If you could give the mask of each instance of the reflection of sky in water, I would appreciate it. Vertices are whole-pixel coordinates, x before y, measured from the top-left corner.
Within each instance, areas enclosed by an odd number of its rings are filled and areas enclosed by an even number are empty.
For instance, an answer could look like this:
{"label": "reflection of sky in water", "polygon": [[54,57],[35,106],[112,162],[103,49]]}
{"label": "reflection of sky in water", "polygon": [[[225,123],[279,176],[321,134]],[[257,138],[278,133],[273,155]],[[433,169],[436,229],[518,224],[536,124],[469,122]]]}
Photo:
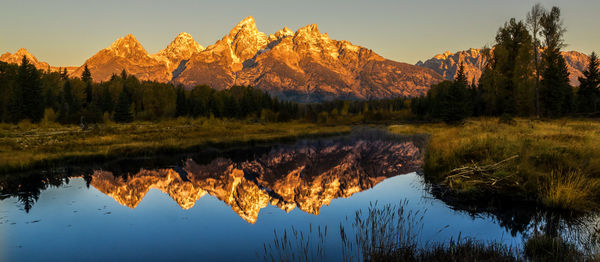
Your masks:
{"label": "reflection of sky in water", "polygon": [[43,191],[33,209],[27,215],[13,197],[0,201],[0,242],[0,261],[78,261],[143,260],[171,260],[175,258],[180,261],[216,260],[221,261],[263,259],[256,256],[256,252],[263,254],[263,243],[273,241],[273,230],[289,229],[293,226],[298,229],[307,229],[308,224],[328,226],[328,242],[329,254],[339,255],[339,225],[347,217],[352,220],[357,209],[366,209],[370,202],[378,201],[378,205],[396,204],[405,199],[409,200],[407,210],[426,210],[422,238],[423,242],[448,239],[461,233],[463,237],[471,236],[483,240],[497,240],[516,245],[521,243],[520,237],[514,238],[491,218],[473,218],[464,213],[451,210],[441,201],[433,198],[424,191],[420,176],[413,173],[390,178],[378,184],[373,188],[344,199],[334,199],[329,206],[323,206],[319,215],[307,214],[297,208],[288,213],[272,205],[261,210],[256,224],[250,224],[241,218],[226,204],[210,195],[202,196],[190,210],[183,210],[165,193],[152,189],[134,210],[121,205],[114,200],[93,188],[87,189],[83,180],[79,178],[72,179],[69,185]]}

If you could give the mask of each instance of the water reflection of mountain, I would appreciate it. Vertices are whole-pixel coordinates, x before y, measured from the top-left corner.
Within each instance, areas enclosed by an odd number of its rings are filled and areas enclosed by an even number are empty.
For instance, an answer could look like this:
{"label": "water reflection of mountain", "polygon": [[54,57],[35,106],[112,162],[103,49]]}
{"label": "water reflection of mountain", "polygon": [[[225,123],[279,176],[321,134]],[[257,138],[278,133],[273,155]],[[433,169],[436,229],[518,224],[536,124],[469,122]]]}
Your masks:
{"label": "water reflection of mountain", "polygon": [[418,170],[421,163],[422,151],[416,143],[410,140],[384,136],[372,136],[309,141],[304,141],[291,145],[275,147],[268,152],[245,160],[234,161],[229,158],[218,158],[202,165],[191,159],[187,159],[181,167],[170,169],[141,170],[128,176],[120,176],[108,171],[94,171],[90,185],[124,205],[134,209],[150,189],[155,188],[167,194],[184,209],[190,209],[198,199],[206,194],[211,195],[226,203],[242,218],[251,223],[256,222],[260,210],[270,204],[287,211],[297,208],[307,213],[318,214],[323,205],[327,205],[334,199],[347,197],[370,188],[386,178]]}

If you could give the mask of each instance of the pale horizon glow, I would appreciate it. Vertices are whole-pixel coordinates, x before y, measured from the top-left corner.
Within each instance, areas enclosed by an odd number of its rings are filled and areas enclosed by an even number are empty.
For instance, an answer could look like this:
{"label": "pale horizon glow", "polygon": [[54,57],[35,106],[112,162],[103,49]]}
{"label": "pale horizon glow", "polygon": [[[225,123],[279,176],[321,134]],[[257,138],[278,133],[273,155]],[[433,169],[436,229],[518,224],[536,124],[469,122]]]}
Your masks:
{"label": "pale horizon glow", "polygon": [[588,54],[594,51],[600,51],[600,36],[597,32],[600,22],[597,16],[600,9],[600,1],[594,0],[531,1],[515,0],[458,0],[454,1],[436,0],[412,1],[393,0],[377,1],[340,0],[328,1],[273,1],[269,0],[249,1],[138,1],[126,0],[88,1],[60,0],[54,1],[32,0],[4,0],[0,12],[0,54],[7,52],[14,53],[20,48],[26,48],[41,61],[47,62],[53,66],[80,66],[90,57],[119,38],[132,33],[150,54],[155,53],[166,47],[180,31],[190,33],[198,43],[205,47],[213,44],[245,17],[251,16],[255,18],[258,29],[268,35],[286,26],[294,31],[308,24],[317,24],[321,33],[328,33],[331,39],[345,40],[371,49],[388,59],[413,64],[420,60],[425,60],[447,51],[453,52],[492,45],[497,29],[512,17],[522,20],[533,4],[540,1],[547,9],[555,5],[560,7],[567,32],[565,36],[566,50],[574,50]]}

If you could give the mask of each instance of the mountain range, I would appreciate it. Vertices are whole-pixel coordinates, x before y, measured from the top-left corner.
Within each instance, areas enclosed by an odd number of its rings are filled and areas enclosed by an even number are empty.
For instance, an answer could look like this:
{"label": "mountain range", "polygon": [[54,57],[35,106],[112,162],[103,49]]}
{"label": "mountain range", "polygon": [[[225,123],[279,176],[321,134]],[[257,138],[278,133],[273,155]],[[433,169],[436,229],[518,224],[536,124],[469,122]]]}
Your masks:
{"label": "mountain range", "polygon": [[[485,67],[487,61],[481,49],[472,49],[455,52],[457,53],[446,52],[442,54],[435,55],[433,58],[429,59],[424,62],[420,61],[415,65],[419,66],[429,68],[441,75],[447,80],[452,80],[456,75],[460,63],[463,63],[466,76],[469,81],[477,83],[479,78]],[[570,76],[570,82],[572,86],[579,86],[579,77],[583,77],[583,71],[587,69],[589,62],[589,57],[582,53],[575,51],[567,51],[562,53],[567,65]]]}
{"label": "mountain range", "polygon": [[[95,81],[108,81],[113,74],[119,74],[123,69],[142,80],[169,82],[189,88],[198,85],[208,85],[217,89],[224,89],[236,85],[251,85],[262,89],[283,99],[305,102],[316,102],[337,98],[358,99],[387,98],[401,96],[417,96],[425,93],[431,85],[454,77],[459,63],[464,62],[468,80],[477,80],[486,62],[480,49],[471,49],[454,53],[447,52],[415,65],[389,60],[364,47],[355,45],[347,41],[330,39],[327,33],[321,33],[316,25],[307,25],[294,32],[286,27],[270,35],[259,31],[253,18],[247,17],[233,27],[226,36],[205,48],[198,44],[189,33],[179,33],[166,48],[154,54],[149,54],[132,34],[117,39],[111,46],[101,50],[78,67],[66,67],[71,76],[80,76],[86,64]],[[571,84],[578,85],[577,79],[588,64],[586,55],[572,51],[563,53],[571,73]],[[24,54],[39,69],[59,70],[47,63],[39,61],[23,47],[13,54],[7,53],[0,56],[0,61],[19,64]]]}

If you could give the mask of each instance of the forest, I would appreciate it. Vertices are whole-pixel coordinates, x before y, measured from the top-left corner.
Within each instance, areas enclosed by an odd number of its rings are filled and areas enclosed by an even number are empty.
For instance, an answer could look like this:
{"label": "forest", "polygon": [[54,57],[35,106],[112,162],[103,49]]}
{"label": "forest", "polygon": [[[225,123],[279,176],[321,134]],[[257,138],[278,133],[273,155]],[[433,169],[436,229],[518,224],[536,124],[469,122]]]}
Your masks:
{"label": "forest", "polygon": [[559,7],[553,7],[549,12],[537,5],[528,14],[524,21],[512,18],[498,29],[493,47],[484,49],[487,63],[479,80],[469,83],[464,72],[464,65],[460,64],[454,81],[445,81],[432,86],[425,96],[412,98],[400,97],[381,100],[354,100],[304,104],[280,100],[257,88],[246,86],[234,86],[228,89],[217,90],[205,85],[189,88],[151,81],[141,81],[123,70],[120,75],[114,74],[110,80],[105,82],[95,82],[87,66],[81,76],[68,76],[66,69],[53,72],[36,69],[24,56],[21,65],[0,63],[0,122],[17,123],[24,121],[83,125],[111,121],[122,123],[137,121],[157,121],[181,117],[203,117],[237,119],[251,119],[269,122],[282,122],[294,120],[322,123],[351,116],[359,116],[364,121],[443,121],[449,123],[459,123],[467,117],[487,116],[553,118],[568,116],[596,116],[600,108],[600,77],[598,56],[591,53],[589,65],[578,87],[570,86],[567,65],[560,53],[565,46],[564,37],[565,30]]}
{"label": "forest", "polygon": [[438,119],[447,122],[458,122],[467,117],[490,116],[552,118],[568,116],[597,116],[600,104],[600,80],[598,56],[594,53],[591,54],[588,68],[584,72],[584,78],[579,78],[580,86],[572,87],[569,83],[569,74],[566,63],[560,52],[566,46],[563,37],[566,30],[561,19],[559,7],[554,7],[546,13],[540,5],[536,5],[528,14],[525,22],[513,18],[500,27],[495,38],[495,45],[491,48],[486,48],[484,52],[488,61],[478,83],[468,83],[464,71],[464,65],[460,65],[454,81],[448,81],[432,86],[426,96],[414,99],[410,110],[419,117]]}

